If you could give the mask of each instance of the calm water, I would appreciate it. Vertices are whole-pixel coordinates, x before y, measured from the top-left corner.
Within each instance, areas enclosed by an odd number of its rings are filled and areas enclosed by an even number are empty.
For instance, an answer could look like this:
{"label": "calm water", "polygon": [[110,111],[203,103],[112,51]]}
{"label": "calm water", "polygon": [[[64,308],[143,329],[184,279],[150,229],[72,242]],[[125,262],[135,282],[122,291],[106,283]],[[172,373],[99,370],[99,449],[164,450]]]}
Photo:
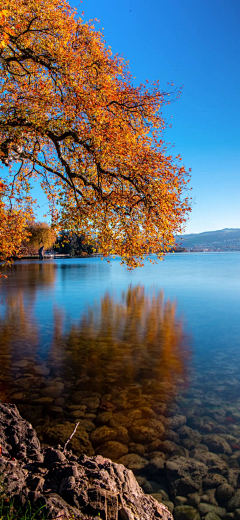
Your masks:
{"label": "calm water", "polygon": [[[43,442],[64,444],[76,421],[80,422],[79,430],[72,445],[76,452],[99,453],[122,462],[133,470],[144,488],[145,479],[150,477],[145,468],[153,457],[191,456],[193,446],[207,442],[207,435],[218,435],[230,445],[229,450],[208,447],[215,453],[224,454],[226,464],[231,468],[239,469],[237,452],[240,460],[240,349],[239,318],[240,313],[240,253],[168,254],[164,261],[130,272],[120,266],[118,260],[112,260],[111,265],[98,258],[16,262],[9,271],[9,278],[3,281],[0,290],[0,399],[15,402],[24,416],[34,424]],[[183,417],[178,426],[166,422],[172,445],[166,444],[168,438],[162,434],[161,424],[179,416]],[[179,428],[186,422],[199,436],[194,442],[190,431],[181,437]],[[162,476],[157,486],[168,492],[167,485]],[[158,491],[151,476],[152,493]]]}
{"label": "calm water", "polygon": [[220,349],[228,349],[233,346],[238,347],[240,343],[239,328],[240,304],[240,253],[197,253],[195,254],[174,254],[166,256],[165,260],[155,265],[146,264],[144,268],[130,272],[119,265],[119,261],[115,259],[110,265],[98,258],[46,261],[42,263],[35,261],[16,262],[9,272],[10,276],[7,281],[3,281],[0,290],[1,319],[5,318],[10,305],[15,306],[15,311],[23,306],[28,316],[29,325],[37,328],[41,340],[37,342],[38,355],[46,355],[50,347],[54,314],[57,310],[62,312],[66,326],[80,318],[86,308],[100,302],[101,298],[108,292],[116,298],[131,284],[132,288],[139,284],[145,287],[146,292],[150,293],[154,288],[163,290],[165,298],[177,302],[177,314],[184,319],[185,327],[193,337],[193,348],[195,353],[217,355]]}

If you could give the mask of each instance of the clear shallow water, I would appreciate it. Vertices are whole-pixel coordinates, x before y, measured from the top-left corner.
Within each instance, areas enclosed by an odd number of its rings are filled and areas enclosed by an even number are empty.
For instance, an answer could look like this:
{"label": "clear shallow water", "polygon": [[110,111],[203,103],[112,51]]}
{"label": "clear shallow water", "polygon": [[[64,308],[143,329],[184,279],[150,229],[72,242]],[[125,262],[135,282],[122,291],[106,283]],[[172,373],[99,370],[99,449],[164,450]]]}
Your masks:
{"label": "clear shallow water", "polygon": [[[191,451],[205,446],[238,475],[240,456],[240,340],[239,327],[240,305],[240,253],[227,253],[187,254],[168,254],[163,262],[130,272],[121,267],[118,260],[112,260],[111,265],[97,258],[60,260],[40,262],[16,262],[0,288],[0,399],[15,402],[24,416],[33,423],[43,441],[55,444],[67,439],[76,421],[80,421],[79,432],[72,445],[77,452],[101,453],[132,468],[144,487],[149,490],[148,482],[152,482],[152,493],[161,489],[169,494],[169,501],[174,501],[173,491],[165,475],[149,471],[149,460],[162,457],[167,461],[173,457],[198,458]],[[178,429],[186,423],[192,430],[182,432]],[[219,461],[217,472],[226,475]],[[178,425],[170,419],[183,417]],[[209,435],[220,436],[220,440],[208,439]],[[214,497],[211,505],[220,506]],[[162,424],[169,433],[163,435]],[[190,493],[186,486],[185,497]]]}
{"label": "clear shallow water", "polygon": [[[87,307],[99,301],[107,291],[116,297],[131,284],[133,287],[139,284],[144,286],[148,293],[152,288],[163,289],[165,299],[177,300],[177,313],[183,316],[187,328],[194,338],[194,352],[215,351],[221,345],[229,348],[230,344],[239,345],[240,287],[240,253],[211,253],[207,254],[177,254],[167,255],[164,261],[154,265],[146,264],[144,268],[130,272],[119,265],[119,261],[115,259],[110,265],[98,258],[61,260],[40,262],[16,262],[11,270],[9,279],[3,283],[0,289],[1,316],[3,316],[7,298],[21,298],[25,308],[27,308],[44,338],[38,350],[43,352],[49,341],[49,328],[52,329],[52,321],[55,308],[63,310],[66,323],[77,320]],[[48,328],[48,335],[43,333]]]}

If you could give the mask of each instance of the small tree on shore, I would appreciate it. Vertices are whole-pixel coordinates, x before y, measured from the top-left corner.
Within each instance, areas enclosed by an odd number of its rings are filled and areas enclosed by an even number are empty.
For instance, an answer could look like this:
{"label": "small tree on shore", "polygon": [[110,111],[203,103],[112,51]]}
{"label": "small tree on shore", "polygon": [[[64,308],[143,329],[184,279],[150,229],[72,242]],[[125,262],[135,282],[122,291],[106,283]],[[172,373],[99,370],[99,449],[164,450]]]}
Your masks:
{"label": "small tree on shore", "polygon": [[56,234],[54,230],[50,227],[48,223],[44,222],[33,222],[30,224],[28,224],[27,230],[29,235],[28,237],[28,241],[22,244],[22,253],[33,254],[39,254],[40,256],[44,249],[52,248],[56,240]]}

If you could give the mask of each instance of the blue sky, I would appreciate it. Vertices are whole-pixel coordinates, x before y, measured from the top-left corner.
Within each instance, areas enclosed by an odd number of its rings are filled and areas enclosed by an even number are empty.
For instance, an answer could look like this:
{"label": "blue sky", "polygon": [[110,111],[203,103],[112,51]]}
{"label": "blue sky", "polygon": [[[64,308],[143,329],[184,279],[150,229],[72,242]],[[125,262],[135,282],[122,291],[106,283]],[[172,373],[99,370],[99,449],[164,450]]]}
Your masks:
{"label": "blue sky", "polygon": [[95,26],[103,29],[106,44],[111,46],[113,53],[122,54],[129,64],[132,75],[136,77],[135,85],[148,79],[150,81],[158,79],[163,90],[167,89],[167,82],[173,82],[177,87],[184,86],[181,98],[169,107],[164,107],[163,113],[168,121],[172,114],[172,128],[165,132],[164,139],[174,145],[173,154],[181,154],[186,168],[192,168],[192,195],[194,202],[192,212],[186,228],[187,233],[233,227],[240,227],[239,201],[240,197],[240,54],[240,0],[147,0],[122,0],[117,2],[108,0],[85,0],[81,3],[70,0],[70,4],[77,7],[79,13],[85,11],[84,20],[96,18],[101,22]]}

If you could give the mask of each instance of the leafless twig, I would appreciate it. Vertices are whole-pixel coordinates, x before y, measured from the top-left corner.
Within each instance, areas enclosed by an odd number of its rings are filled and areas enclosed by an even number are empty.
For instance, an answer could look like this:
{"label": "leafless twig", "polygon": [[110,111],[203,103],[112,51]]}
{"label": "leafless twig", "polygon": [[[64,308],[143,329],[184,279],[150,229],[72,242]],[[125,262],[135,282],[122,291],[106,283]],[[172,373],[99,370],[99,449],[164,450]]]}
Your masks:
{"label": "leafless twig", "polygon": [[80,423],[78,422],[77,422],[74,429],[72,433],[66,442],[63,449],[63,452],[65,452],[67,445],[71,440],[75,433]]}

